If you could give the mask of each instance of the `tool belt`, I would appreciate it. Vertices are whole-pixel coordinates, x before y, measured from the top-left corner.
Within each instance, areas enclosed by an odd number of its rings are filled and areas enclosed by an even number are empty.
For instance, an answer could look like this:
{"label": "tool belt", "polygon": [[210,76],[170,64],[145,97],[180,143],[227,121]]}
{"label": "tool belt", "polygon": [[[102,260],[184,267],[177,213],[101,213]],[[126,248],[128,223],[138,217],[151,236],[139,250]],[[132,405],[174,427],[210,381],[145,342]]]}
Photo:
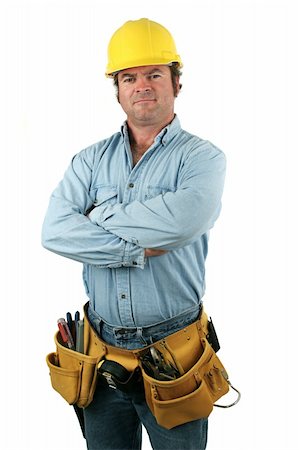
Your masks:
{"label": "tool belt", "polygon": [[169,429],[184,423],[209,416],[216,401],[228,392],[230,384],[227,373],[211,344],[211,337],[217,347],[216,335],[212,336],[213,330],[206,314],[203,310],[200,318],[190,325],[144,348],[133,350],[122,349],[108,344],[100,338],[90,322],[87,312],[88,308],[88,302],[84,307],[84,354],[65,347],[58,331],[55,335],[56,352],[48,354],[46,359],[50,372],[52,387],[61,394],[66,401],[81,408],[85,408],[91,403],[99,378],[107,382],[110,387],[129,392],[135,389],[139,382],[143,383],[146,402],[157,421],[162,427]]}

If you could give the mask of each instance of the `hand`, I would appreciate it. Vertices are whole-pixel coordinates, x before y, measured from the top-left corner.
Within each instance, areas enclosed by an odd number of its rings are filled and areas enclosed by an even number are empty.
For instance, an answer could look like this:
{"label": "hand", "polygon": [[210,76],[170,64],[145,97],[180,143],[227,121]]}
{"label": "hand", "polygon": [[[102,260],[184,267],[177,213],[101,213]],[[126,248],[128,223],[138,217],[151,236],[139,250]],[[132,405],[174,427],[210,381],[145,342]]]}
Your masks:
{"label": "hand", "polygon": [[163,255],[168,252],[165,250],[155,249],[151,249],[147,248],[146,250],[145,248],[145,257],[159,256]]}

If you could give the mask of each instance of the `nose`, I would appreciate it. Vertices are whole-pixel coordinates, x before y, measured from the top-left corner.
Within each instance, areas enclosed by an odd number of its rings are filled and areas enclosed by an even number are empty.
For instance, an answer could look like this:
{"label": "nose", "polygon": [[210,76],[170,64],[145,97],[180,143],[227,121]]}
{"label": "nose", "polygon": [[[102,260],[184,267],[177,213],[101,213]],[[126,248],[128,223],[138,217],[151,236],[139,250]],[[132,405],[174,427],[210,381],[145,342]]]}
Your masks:
{"label": "nose", "polygon": [[136,93],[149,92],[151,91],[151,88],[149,80],[145,77],[138,77],[136,81],[135,88]]}

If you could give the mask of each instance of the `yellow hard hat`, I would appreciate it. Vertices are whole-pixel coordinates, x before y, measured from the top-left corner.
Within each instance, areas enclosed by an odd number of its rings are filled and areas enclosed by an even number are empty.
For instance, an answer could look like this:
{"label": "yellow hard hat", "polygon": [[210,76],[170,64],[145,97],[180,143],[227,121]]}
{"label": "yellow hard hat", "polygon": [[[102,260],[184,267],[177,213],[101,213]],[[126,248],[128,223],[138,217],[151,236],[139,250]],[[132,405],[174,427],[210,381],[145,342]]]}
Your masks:
{"label": "yellow hard hat", "polygon": [[106,70],[106,76],[111,77],[117,72],[124,69],[134,67],[150,65],[168,65],[174,62],[178,63],[181,68],[182,62],[180,57],[177,53],[176,46],[173,37],[166,28],[159,24],[146,18],[143,18],[138,20],[125,22],[113,35],[108,46],[108,62]]}

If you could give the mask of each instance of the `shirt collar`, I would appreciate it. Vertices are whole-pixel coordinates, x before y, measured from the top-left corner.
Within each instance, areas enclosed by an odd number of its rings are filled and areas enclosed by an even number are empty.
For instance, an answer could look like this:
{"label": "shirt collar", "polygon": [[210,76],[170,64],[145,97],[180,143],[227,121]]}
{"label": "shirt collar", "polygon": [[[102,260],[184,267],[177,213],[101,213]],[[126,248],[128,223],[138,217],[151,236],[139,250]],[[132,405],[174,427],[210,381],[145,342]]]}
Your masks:
{"label": "shirt collar", "polygon": [[[155,143],[159,142],[159,141],[163,144],[161,145],[166,145],[181,129],[180,121],[179,120],[177,116],[178,115],[175,115],[173,120],[167,126],[162,129],[155,139]],[[122,124],[121,129],[121,133],[123,137],[123,138],[128,137],[128,130],[127,123],[126,121]]]}

